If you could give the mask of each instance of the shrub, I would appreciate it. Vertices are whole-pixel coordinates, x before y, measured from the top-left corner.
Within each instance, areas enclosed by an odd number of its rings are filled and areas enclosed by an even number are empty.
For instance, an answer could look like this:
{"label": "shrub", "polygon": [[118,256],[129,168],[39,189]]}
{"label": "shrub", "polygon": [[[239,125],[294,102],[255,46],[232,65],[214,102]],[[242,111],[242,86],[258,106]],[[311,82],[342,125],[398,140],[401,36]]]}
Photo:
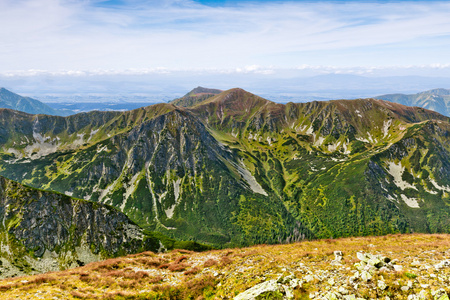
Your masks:
{"label": "shrub", "polygon": [[185,275],[191,275],[196,274],[200,272],[200,268],[196,267],[194,267],[188,270],[183,273]]}
{"label": "shrub", "polygon": [[218,264],[219,263],[215,260],[213,259],[209,259],[205,261],[204,264],[205,269],[206,267],[210,267]]}
{"label": "shrub", "polygon": [[167,268],[171,271],[174,272],[184,271],[187,267],[191,266],[190,265],[185,263],[174,263],[172,264]]}

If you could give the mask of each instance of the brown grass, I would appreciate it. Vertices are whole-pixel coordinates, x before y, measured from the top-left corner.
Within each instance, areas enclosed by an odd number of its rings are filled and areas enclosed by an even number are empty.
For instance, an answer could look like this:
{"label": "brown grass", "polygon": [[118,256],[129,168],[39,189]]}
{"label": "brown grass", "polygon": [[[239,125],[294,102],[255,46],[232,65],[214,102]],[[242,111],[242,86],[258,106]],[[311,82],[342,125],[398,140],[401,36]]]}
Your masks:
{"label": "brown grass", "polygon": [[[412,260],[418,260],[422,263],[432,265],[438,260],[447,259],[450,252],[450,235],[426,235],[422,234],[402,235],[395,234],[382,237],[360,237],[314,241],[306,241],[294,244],[253,246],[248,248],[217,250],[200,253],[178,250],[162,254],[147,252],[98,262],[67,271],[4,280],[0,281],[0,299],[22,299],[26,293],[32,294],[37,290],[46,291],[45,297],[50,299],[56,297],[63,299],[206,299],[224,298],[232,299],[235,295],[261,282],[261,278],[272,279],[291,270],[300,278],[305,275],[297,269],[302,264],[320,270],[343,271],[342,276],[352,276],[353,264],[358,261],[355,252],[363,250],[375,254],[380,253],[397,260],[405,268],[400,272],[387,272],[374,275],[373,282],[379,280],[382,276],[392,294],[401,293],[400,287],[410,281],[432,284],[430,288],[436,289],[441,282],[436,279],[431,279],[412,264]],[[310,292],[319,291],[323,286],[327,285],[326,281],[314,280],[295,291],[296,299],[306,299]],[[359,295],[374,298],[382,294],[370,285],[360,284]],[[333,252],[337,250],[344,251],[343,267],[337,269],[329,262],[335,258]],[[392,284],[399,281],[400,285]]]}
{"label": "brown grass", "polygon": [[209,259],[205,261],[203,265],[206,268],[213,266],[218,265],[218,262],[216,260],[212,259]]}
{"label": "brown grass", "polygon": [[234,261],[227,256],[225,256],[221,258],[220,265],[223,267],[228,265],[232,263]]}
{"label": "brown grass", "polygon": [[186,275],[193,275],[198,273],[202,270],[198,267],[192,267],[194,268],[190,268],[190,269],[185,271],[183,274]]}
{"label": "brown grass", "polygon": [[168,271],[169,270],[173,272],[178,272],[183,271],[187,268],[190,267],[190,264],[182,263],[173,263],[168,267]]}

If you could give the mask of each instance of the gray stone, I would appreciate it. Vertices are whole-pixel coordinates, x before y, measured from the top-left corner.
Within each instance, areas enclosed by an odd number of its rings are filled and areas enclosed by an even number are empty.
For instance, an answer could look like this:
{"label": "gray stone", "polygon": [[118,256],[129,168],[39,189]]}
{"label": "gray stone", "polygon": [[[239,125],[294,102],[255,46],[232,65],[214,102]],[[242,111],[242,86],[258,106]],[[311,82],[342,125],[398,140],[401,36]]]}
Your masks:
{"label": "gray stone", "polygon": [[329,300],[338,300],[343,299],[342,295],[338,294],[340,293],[334,292],[331,292],[327,293],[324,297],[324,299]]}
{"label": "gray stone", "polygon": [[259,284],[241,293],[235,297],[233,298],[236,300],[249,300],[254,299],[264,293],[269,292],[281,292],[280,287],[276,280],[274,279],[275,280],[270,280]]}
{"label": "gray stone", "polygon": [[366,271],[362,271],[361,274],[361,280],[365,281],[366,282],[370,281],[372,279],[372,275],[368,272]]}
{"label": "gray stone", "polygon": [[341,251],[334,251],[335,259],[335,261],[341,261],[343,258],[343,252]]}
{"label": "gray stone", "polygon": [[441,289],[438,290],[433,293],[434,300],[450,300],[448,295],[445,290],[441,288]]}
{"label": "gray stone", "polygon": [[271,297],[275,298],[277,297],[281,297],[286,300],[290,299],[294,299],[294,294],[293,289],[300,285],[300,281],[292,275],[287,276],[263,282],[250,288],[236,296],[233,300],[251,300],[255,299],[260,296],[263,297]]}
{"label": "gray stone", "polygon": [[378,280],[377,285],[377,287],[381,290],[385,290],[387,287],[386,283],[384,281],[380,280]]}
{"label": "gray stone", "polygon": [[404,268],[400,265],[393,265],[394,270],[398,272],[401,272],[403,269]]}

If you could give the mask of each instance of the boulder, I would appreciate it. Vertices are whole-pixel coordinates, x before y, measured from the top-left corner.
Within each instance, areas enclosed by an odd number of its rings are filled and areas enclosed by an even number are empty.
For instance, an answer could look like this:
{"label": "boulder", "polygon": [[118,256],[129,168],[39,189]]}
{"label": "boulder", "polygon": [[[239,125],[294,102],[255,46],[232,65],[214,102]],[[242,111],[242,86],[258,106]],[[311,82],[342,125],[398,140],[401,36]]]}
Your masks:
{"label": "boulder", "polygon": [[441,288],[441,289],[438,290],[432,293],[433,295],[433,299],[436,300],[449,300],[449,297],[445,290]]}
{"label": "boulder", "polygon": [[288,276],[263,282],[250,288],[236,296],[233,300],[251,300],[263,298],[264,299],[278,299],[283,300],[294,299],[294,294],[293,290],[300,285],[301,285],[301,281],[293,275]]}

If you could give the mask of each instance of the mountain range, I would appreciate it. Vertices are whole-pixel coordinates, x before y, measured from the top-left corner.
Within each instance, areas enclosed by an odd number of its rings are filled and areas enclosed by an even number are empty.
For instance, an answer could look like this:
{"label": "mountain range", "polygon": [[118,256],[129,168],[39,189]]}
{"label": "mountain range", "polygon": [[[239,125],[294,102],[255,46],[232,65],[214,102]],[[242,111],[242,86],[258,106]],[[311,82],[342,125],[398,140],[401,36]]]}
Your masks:
{"label": "mountain range", "polygon": [[[132,102],[116,99],[109,97],[110,101],[102,98],[89,96],[86,100],[82,96],[66,97],[66,102],[57,101],[56,103],[54,98],[47,99],[52,101],[47,104],[35,99],[28,97],[23,97],[4,88],[0,88],[0,108],[8,108],[33,114],[44,114],[66,116],[81,112],[85,112],[93,110],[110,111],[116,110],[121,111],[136,109],[145,105],[149,105],[143,96],[140,102]],[[414,94],[387,94],[374,97],[376,99],[381,99],[409,106],[417,106],[432,110],[444,115],[450,116],[450,90],[441,88],[426,91]],[[187,107],[192,106],[206,99],[223,92],[222,90],[206,88],[199,86],[182,97],[169,101],[171,104],[182,107]],[[308,97],[299,97],[300,102],[304,102]],[[137,96],[130,96],[128,100],[135,100]],[[295,97],[290,96],[285,99],[293,100]],[[283,100],[283,96],[278,96],[279,99]],[[320,100],[327,100],[323,96]],[[345,80],[341,83],[345,86]],[[313,99],[318,97],[312,97]]]}
{"label": "mountain range", "polygon": [[447,116],[450,116],[450,90],[446,89],[433,89],[431,90],[422,92],[414,94],[390,94],[378,96],[376,98],[398,103],[405,105],[422,107],[428,109],[433,110]]}
{"label": "mountain range", "polygon": [[323,237],[415,231],[446,231],[447,200],[449,191],[448,118],[432,111],[371,99],[300,103],[277,104],[239,89],[232,89],[206,99],[188,108],[179,107],[172,104],[160,104],[126,112],[92,112],[66,117],[30,115],[5,109],[0,111],[2,159],[0,173],[9,178],[37,188],[61,192],[72,196],[115,206],[144,228],[163,232],[177,238],[193,239],[218,245],[235,245],[293,240],[309,237]]}
{"label": "mountain range", "polygon": [[[375,99],[343,100],[278,104],[237,88],[225,91],[196,90],[177,100],[180,106],[164,103],[124,112],[88,112],[65,117],[46,115],[33,115],[9,109],[0,109],[0,175],[30,187],[31,193],[48,193],[63,202],[78,203],[114,212],[112,218],[135,224],[135,230],[152,237],[152,247],[176,243],[171,238],[201,242],[217,247],[230,247],[264,243],[283,243],[306,239],[416,232],[450,232],[450,175],[450,119],[434,111]],[[16,239],[24,243],[21,232],[34,228],[25,214],[15,213],[14,221],[4,223],[2,233],[6,240]],[[40,243],[20,246],[21,256],[39,257],[55,249],[54,244]],[[15,198],[12,205],[22,210],[34,211],[26,206],[42,196]],[[55,214],[41,222],[39,228],[48,222],[57,226],[64,220]],[[68,248],[72,254],[81,242],[72,242]],[[112,256],[120,254],[120,247],[105,254]],[[126,235],[122,227],[114,229],[118,236]],[[12,254],[2,246],[2,258]],[[87,225],[80,230],[92,231],[94,226]],[[14,231],[16,224],[23,224],[23,230]],[[35,236],[49,237],[52,230]],[[56,239],[63,245],[67,234]],[[133,251],[144,247],[138,242]],[[74,213],[73,222],[82,216]],[[59,226],[69,231],[72,225]],[[81,232],[73,240],[80,241]],[[39,207],[49,207],[44,201]]]}

